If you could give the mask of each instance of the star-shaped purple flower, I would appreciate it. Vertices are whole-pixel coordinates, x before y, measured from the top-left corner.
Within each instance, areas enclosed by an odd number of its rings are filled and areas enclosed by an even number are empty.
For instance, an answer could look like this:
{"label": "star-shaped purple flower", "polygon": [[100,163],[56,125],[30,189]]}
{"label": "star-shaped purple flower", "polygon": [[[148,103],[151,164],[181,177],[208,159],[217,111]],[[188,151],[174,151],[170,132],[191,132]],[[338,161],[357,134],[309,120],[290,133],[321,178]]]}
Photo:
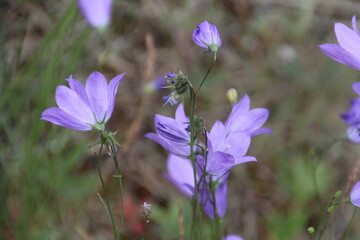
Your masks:
{"label": "star-shaped purple flower", "polygon": [[115,98],[118,86],[124,74],[121,74],[112,79],[109,84],[107,82],[104,76],[98,72],[93,72],[88,78],[85,86],[80,82],[71,77],[67,79],[70,88],[63,85],[57,87],[55,96],[58,107],[52,107],[47,109],[42,113],[41,120],[45,120],[64,127],[76,130],[87,131],[94,128],[98,130],[104,130],[104,125],[110,118],[114,108]]}
{"label": "star-shaped purple flower", "polygon": [[353,205],[357,207],[360,207],[360,181],[358,181],[354,186],[351,191],[350,196],[350,200]]}
{"label": "star-shaped purple flower", "polygon": [[222,45],[222,42],[216,26],[206,21],[205,21],[200,24],[197,27],[193,32],[193,33],[192,37],[194,42],[201,47],[205,48],[206,49],[210,52],[217,52],[219,47]]}
{"label": "star-shaped purple flower", "polygon": [[345,25],[341,23],[335,23],[334,30],[339,44],[323,44],[319,46],[320,50],[325,54],[334,60],[338,62],[349,66],[355,69],[360,70],[360,34],[357,27],[356,16],[353,16],[352,21],[352,25],[353,29],[352,30]]}

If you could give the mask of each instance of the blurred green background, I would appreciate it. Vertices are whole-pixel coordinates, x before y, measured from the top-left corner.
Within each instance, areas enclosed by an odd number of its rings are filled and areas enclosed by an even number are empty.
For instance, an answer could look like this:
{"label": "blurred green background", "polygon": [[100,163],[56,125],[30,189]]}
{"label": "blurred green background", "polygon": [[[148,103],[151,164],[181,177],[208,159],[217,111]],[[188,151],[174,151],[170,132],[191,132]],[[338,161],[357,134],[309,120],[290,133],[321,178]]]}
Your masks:
{"label": "blurred green background", "polygon": [[[345,134],[346,127],[338,115],[348,110],[350,99],[356,96],[350,85],[359,79],[359,73],[326,57],[317,47],[323,43],[337,43],[332,27],[336,21],[351,26],[351,17],[360,12],[360,3],[355,1],[315,0],[298,1],[286,0],[124,0],[114,1],[111,24],[104,35],[89,26],[80,14],[75,1],[5,0],[0,4],[0,142],[0,212],[0,239],[111,239],[111,228],[96,192],[101,191],[94,157],[97,147],[89,147],[98,141],[97,133],[73,131],[39,120],[43,110],[55,105],[54,93],[57,85],[66,84],[65,78],[70,75],[84,82],[89,74],[96,70],[102,72],[109,79],[125,71],[126,76],[120,84],[114,113],[106,127],[110,130],[119,130],[118,138],[123,147],[119,153],[120,164],[124,175],[125,193],[125,226],[123,232],[124,239],[140,239],[143,225],[140,205],[145,201],[153,205],[154,211],[147,226],[147,239],[179,239],[178,221],[179,215],[185,217],[185,230],[191,216],[189,203],[163,176],[166,170],[166,151],[142,135],[153,130],[153,114],[158,113],[173,116],[175,107],[162,107],[161,97],[170,93],[166,90],[155,92],[144,91],[156,77],[165,73],[183,71],[197,85],[213,59],[192,42],[191,35],[196,25],[205,20],[217,25],[223,42],[219,52],[216,66],[203,88],[197,103],[197,114],[205,119],[209,129],[217,119],[224,121],[231,110],[226,98],[226,89],[235,88],[241,97],[244,93],[249,94],[252,107],[263,107],[271,110],[267,126],[274,130],[274,134],[258,136],[253,139],[249,154],[257,157],[259,161],[236,166],[230,176],[228,209],[224,222],[226,232],[238,234],[249,240],[274,240],[309,239],[306,229],[310,226],[317,226],[336,190],[344,191],[343,200],[348,196],[349,189],[359,177],[360,151],[358,146],[347,141],[334,141]],[[331,216],[323,239],[341,239],[353,210],[350,205],[340,206]],[[113,208],[118,214],[120,207],[116,185],[109,177],[107,184]],[[360,239],[359,215],[356,215],[349,239]],[[111,161],[105,160],[100,164],[105,175],[111,176],[114,169]]]}

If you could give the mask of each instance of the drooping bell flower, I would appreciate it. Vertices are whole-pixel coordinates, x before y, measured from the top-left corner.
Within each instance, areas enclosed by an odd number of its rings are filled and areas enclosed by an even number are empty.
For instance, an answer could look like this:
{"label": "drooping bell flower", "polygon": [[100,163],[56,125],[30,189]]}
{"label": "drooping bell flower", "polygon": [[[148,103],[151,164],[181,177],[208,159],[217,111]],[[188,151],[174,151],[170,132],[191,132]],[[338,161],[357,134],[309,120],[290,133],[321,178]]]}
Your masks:
{"label": "drooping bell flower", "polygon": [[210,53],[217,52],[219,47],[222,45],[222,42],[216,26],[206,21],[205,21],[200,24],[197,27],[193,32],[192,37],[194,42],[201,47],[202,47],[208,50]]}
{"label": "drooping bell flower", "polygon": [[144,136],[162,145],[165,149],[171,153],[182,156],[188,156],[190,153],[190,149],[189,145],[190,139],[190,135],[188,130],[189,126],[189,118],[185,114],[183,104],[180,104],[177,109],[175,114],[175,118],[172,118],[156,114],[154,118],[156,133],[148,133]]}
{"label": "drooping bell flower", "polygon": [[100,30],[105,28],[109,25],[111,18],[112,2],[114,1],[110,0],[78,0],[78,5],[84,17],[91,26]]}
{"label": "drooping bell flower", "polygon": [[320,50],[325,54],[334,60],[338,62],[349,66],[355,69],[360,70],[360,34],[357,27],[356,16],[353,16],[352,21],[352,29],[341,23],[335,23],[334,30],[339,44],[325,44],[319,45]]}
{"label": "drooping bell flower", "polygon": [[47,109],[42,113],[41,120],[45,120],[57,125],[76,130],[83,131],[94,129],[101,131],[105,130],[105,124],[110,118],[114,108],[115,98],[118,86],[121,80],[125,74],[121,74],[112,79],[108,85],[105,77],[100,72],[94,72],[87,79],[85,86],[79,81],[74,79],[70,76],[67,80],[70,87],[62,85],[57,87],[55,96],[58,107],[52,107]]}

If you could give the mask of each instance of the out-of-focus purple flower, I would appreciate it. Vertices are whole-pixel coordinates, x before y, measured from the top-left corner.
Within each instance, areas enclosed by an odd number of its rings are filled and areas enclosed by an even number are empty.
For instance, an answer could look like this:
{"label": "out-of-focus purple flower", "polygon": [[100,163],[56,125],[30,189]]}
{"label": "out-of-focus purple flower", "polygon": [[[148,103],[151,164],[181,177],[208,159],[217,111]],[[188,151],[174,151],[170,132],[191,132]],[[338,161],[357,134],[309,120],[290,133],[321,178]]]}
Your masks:
{"label": "out-of-focus purple flower", "polygon": [[248,133],[252,137],[261,134],[269,134],[274,132],[268,128],[263,128],[261,127],[266,121],[269,115],[269,110],[262,108],[257,108],[250,110],[250,99],[246,93],[243,98],[236,104],[234,104],[231,112],[225,123],[226,135],[232,134],[237,132]]}
{"label": "out-of-focus purple flower", "polygon": [[205,21],[200,24],[197,27],[193,32],[193,33],[192,37],[194,42],[201,47],[205,48],[206,49],[210,52],[217,52],[219,47],[223,44],[221,40],[216,26],[206,21]]}
{"label": "out-of-focus purple flower", "polygon": [[109,84],[107,82],[104,76],[98,72],[93,72],[88,78],[85,86],[80,82],[71,77],[67,79],[70,88],[66,86],[61,85],[57,87],[55,96],[58,107],[52,107],[47,109],[42,113],[41,120],[45,120],[64,127],[76,130],[85,131],[90,130],[94,128],[98,130],[104,130],[105,123],[109,120],[114,108],[115,98],[118,86],[124,74],[121,74],[112,79]]}
{"label": "out-of-focus purple flower", "polygon": [[345,113],[340,115],[342,117],[346,124],[351,125],[355,125],[360,124],[360,97],[359,97],[350,101],[350,109],[349,111]]}
{"label": "out-of-focus purple flower", "polygon": [[113,0],[78,0],[78,4],[81,11],[84,17],[91,26],[101,29],[107,27],[110,21],[111,17],[112,4]]}
{"label": "out-of-focus purple flower", "polygon": [[155,128],[157,133],[149,133],[144,136],[158,143],[164,147],[168,151],[175,154],[183,156],[188,156],[190,153],[190,149],[189,144],[190,140],[190,136],[187,130],[186,130],[189,124],[189,118],[185,116],[184,108],[182,104],[180,104],[177,109],[175,115],[175,119],[157,114],[155,115],[154,120]]}
{"label": "out-of-focus purple flower", "polygon": [[163,90],[166,85],[166,81],[164,77],[165,76],[158,76],[151,81],[145,85],[144,90],[147,93],[154,93],[154,92]]}
{"label": "out-of-focus purple flower", "polygon": [[354,186],[351,191],[350,195],[350,199],[351,203],[357,207],[360,207],[360,181],[358,181]]}
{"label": "out-of-focus purple flower", "polygon": [[[189,198],[193,196],[195,191],[194,180],[194,175],[192,165],[189,159],[183,158],[174,154],[170,154],[168,158],[167,163],[168,172],[166,175],[167,179],[175,185],[183,194]],[[220,183],[215,192],[215,202],[213,199],[213,197],[209,190],[208,183],[209,185],[208,178],[201,177],[201,171],[197,168],[197,181],[203,181],[199,183],[199,202],[203,207],[205,212],[209,217],[214,218],[215,216],[214,210],[213,203],[216,202],[216,208],[218,216],[222,218],[225,215],[227,207],[227,185],[226,181]]]}
{"label": "out-of-focus purple flower", "polygon": [[[349,111],[345,113],[340,115],[342,117],[346,124],[350,125],[348,129],[347,128],[348,139],[353,142],[359,144],[360,144],[360,97],[358,97],[350,101],[350,109]],[[360,95],[360,82],[357,82],[352,85],[354,91],[359,95]]]}
{"label": "out-of-focus purple flower", "polygon": [[243,240],[243,238],[237,235],[227,235],[227,236],[222,239],[224,240]]}
{"label": "out-of-focus purple flower", "polygon": [[323,44],[319,46],[320,50],[325,54],[330,57],[334,60],[338,62],[349,66],[355,69],[360,70],[360,33],[359,33],[356,21],[356,16],[353,16],[352,20],[352,24],[353,30],[352,30],[345,25],[341,23],[335,23],[335,28],[334,26],[336,36],[339,44]]}

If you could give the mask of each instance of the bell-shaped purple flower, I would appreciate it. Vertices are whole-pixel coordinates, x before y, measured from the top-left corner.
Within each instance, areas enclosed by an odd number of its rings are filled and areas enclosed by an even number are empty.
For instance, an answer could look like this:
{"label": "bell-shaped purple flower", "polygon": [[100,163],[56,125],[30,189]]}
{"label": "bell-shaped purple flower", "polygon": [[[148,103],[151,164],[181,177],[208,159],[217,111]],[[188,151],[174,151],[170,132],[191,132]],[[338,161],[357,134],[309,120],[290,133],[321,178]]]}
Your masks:
{"label": "bell-shaped purple flower", "polygon": [[88,78],[85,86],[80,82],[71,77],[67,79],[70,88],[63,85],[57,87],[55,96],[58,107],[52,107],[47,109],[42,113],[41,120],[45,120],[64,127],[76,130],[85,131],[91,130],[93,128],[100,130],[104,130],[104,124],[109,120],[114,108],[115,98],[118,86],[124,74],[121,74],[112,79],[109,84],[107,82],[104,76],[98,72],[93,72]]}
{"label": "bell-shaped purple flower", "polygon": [[350,196],[350,200],[353,205],[357,207],[360,207],[360,181],[358,181],[354,186],[351,191]]}
{"label": "bell-shaped purple flower", "polygon": [[227,235],[227,236],[222,239],[224,240],[243,240],[243,238],[237,235],[230,234],[232,235]]}
{"label": "bell-shaped purple flower", "polygon": [[189,118],[185,116],[184,108],[182,104],[180,104],[177,109],[175,115],[175,119],[157,114],[155,115],[154,120],[155,125],[156,133],[149,133],[144,136],[158,143],[164,147],[168,151],[175,154],[183,156],[188,156],[190,153],[190,146],[189,148],[190,136],[187,130],[189,123]]}
{"label": "bell-shaped purple flower", "polygon": [[91,26],[95,28],[102,29],[106,27],[110,23],[112,6],[112,0],[78,0],[78,5],[84,17]]}
{"label": "bell-shaped purple flower", "polygon": [[217,52],[219,47],[222,45],[222,42],[216,26],[206,21],[205,21],[200,24],[197,27],[193,32],[192,37],[194,42],[201,47],[205,48],[206,49],[210,52]]}
{"label": "bell-shaped purple flower", "polygon": [[319,46],[320,50],[328,56],[334,60],[338,62],[349,66],[355,69],[360,70],[360,33],[359,33],[356,21],[356,16],[353,16],[352,21],[352,25],[353,29],[352,30],[345,25],[341,23],[336,23],[334,28],[337,39],[340,44],[323,44]]}

